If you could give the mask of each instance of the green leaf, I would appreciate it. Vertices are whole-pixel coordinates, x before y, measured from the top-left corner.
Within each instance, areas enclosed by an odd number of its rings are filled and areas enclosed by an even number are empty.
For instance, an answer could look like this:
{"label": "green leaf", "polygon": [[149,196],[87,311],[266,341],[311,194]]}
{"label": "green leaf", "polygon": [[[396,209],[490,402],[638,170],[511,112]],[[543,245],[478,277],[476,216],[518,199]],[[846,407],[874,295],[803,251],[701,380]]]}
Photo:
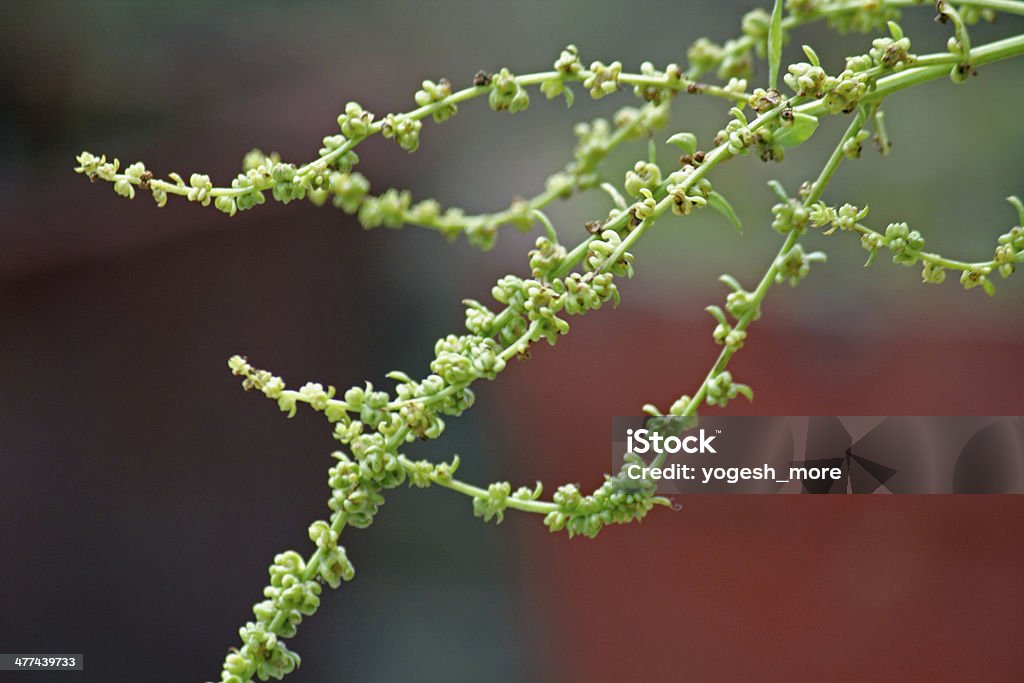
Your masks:
{"label": "green leaf", "polygon": [[891,142],[888,136],[884,121],[884,112],[879,108],[875,110],[873,115],[877,141],[879,149],[882,155],[888,155],[891,148]]}
{"label": "green leaf", "polygon": [[720,307],[713,305],[705,307],[705,310],[713,316],[717,322],[724,326],[728,326],[728,322],[724,312]]}
{"label": "green leaf", "polygon": [[574,100],[574,93],[570,87],[565,86],[563,90],[563,95],[565,99],[568,108],[572,107]]}
{"label": "green leaf", "polygon": [[717,191],[711,191],[707,198],[709,205],[728,219],[735,227],[738,231],[742,232],[742,224],[735,211],[726,198]]}
{"label": "green leaf", "polygon": [[815,131],[818,125],[818,118],[812,115],[797,112],[793,112],[793,122],[788,126],[780,129],[778,133],[774,136],[774,141],[785,147],[795,147],[807,140]]}
{"label": "green leaf", "polygon": [[728,274],[723,274],[718,277],[719,281],[731,288],[735,292],[739,292],[743,291],[742,285],[732,276]]}
{"label": "green leaf", "polygon": [[808,45],[803,45],[802,48],[809,61],[812,65],[816,67],[820,66],[820,59],[815,51]]}
{"label": "green leaf", "polygon": [[532,217],[540,222],[544,227],[552,243],[558,244],[558,240],[557,233],[550,219],[540,209],[534,209],[530,212]]}
{"label": "green leaf", "polygon": [[685,154],[693,154],[697,148],[697,139],[694,134],[686,132],[681,132],[671,136],[666,142],[676,146]]}
{"label": "green leaf", "polygon": [[1007,197],[1007,201],[1015,208],[1018,214],[1018,220],[1020,221],[1020,225],[1024,225],[1024,203],[1021,202],[1020,198],[1015,195],[1010,195],[1012,196]]}
{"label": "green leaf", "polygon": [[768,185],[775,195],[783,202],[788,202],[789,198],[784,188],[779,181],[773,179],[767,182]]}
{"label": "green leaf", "polygon": [[770,21],[768,39],[769,79],[769,88],[776,88],[781,59],[782,45],[782,16],[783,0],[774,0],[774,4]]}
{"label": "green leaf", "polygon": [[390,372],[385,376],[390,379],[403,383],[409,383],[413,381],[407,374],[401,371],[394,370]]}

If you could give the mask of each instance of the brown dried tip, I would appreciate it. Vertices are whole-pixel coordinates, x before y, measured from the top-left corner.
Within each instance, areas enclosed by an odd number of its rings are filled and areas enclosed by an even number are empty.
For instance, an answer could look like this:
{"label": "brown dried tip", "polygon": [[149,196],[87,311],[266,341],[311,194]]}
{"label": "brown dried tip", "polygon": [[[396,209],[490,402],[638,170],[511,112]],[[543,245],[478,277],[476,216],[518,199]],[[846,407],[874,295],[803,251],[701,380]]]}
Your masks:
{"label": "brown dried tip", "polygon": [[597,220],[593,221],[586,221],[585,226],[586,230],[591,234],[597,234],[603,226],[603,221]]}
{"label": "brown dried tip", "polygon": [[784,100],[781,94],[776,88],[771,88],[766,91],[764,95],[758,97],[752,105],[755,110],[759,113],[773,108],[779,105]]}
{"label": "brown dried tip", "polygon": [[691,165],[695,167],[700,165],[705,160],[705,152],[701,151],[698,151],[692,154],[684,154],[679,157],[679,162],[680,166]]}
{"label": "brown dried tip", "polygon": [[478,87],[490,85],[493,75],[491,73],[480,70],[475,75],[473,81],[473,85]]}
{"label": "brown dried tip", "polygon": [[150,190],[150,182],[154,176],[152,172],[147,170],[142,173],[140,177],[140,181],[139,185],[140,189],[146,190]]}

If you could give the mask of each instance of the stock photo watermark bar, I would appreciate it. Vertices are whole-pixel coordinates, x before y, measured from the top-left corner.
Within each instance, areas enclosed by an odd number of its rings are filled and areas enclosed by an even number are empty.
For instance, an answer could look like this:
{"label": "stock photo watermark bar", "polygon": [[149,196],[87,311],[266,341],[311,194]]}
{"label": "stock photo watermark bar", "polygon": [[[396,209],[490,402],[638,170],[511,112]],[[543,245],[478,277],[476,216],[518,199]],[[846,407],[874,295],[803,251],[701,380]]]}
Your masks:
{"label": "stock photo watermark bar", "polygon": [[796,417],[727,416],[694,418],[674,417],[617,417],[613,419],[612,448],[613,468],[621,470],[626,482],[633,481],[639,486],[654,484],[659,494],[788,493],[821,494],[914,494],[937,493],[1009,494],[1024,493],[1024,418],[961,416],[930,417],[830,416]]}

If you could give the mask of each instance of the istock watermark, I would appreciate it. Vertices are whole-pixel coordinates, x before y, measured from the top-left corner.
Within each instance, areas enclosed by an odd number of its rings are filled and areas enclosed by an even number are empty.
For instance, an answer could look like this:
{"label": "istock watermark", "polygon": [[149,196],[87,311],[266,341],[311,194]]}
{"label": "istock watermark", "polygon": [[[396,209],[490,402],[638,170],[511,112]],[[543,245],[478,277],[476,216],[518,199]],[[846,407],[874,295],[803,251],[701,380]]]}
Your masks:
{"label": "istock watermark", "polygon": [[663,453],[677,453],[681,451],[687,453],[717,453],[711,443],[715,439],[714,435],[708,436],[704,429],[700,429],[698,434],[689,435],[681,437],[673,435],[665,436],[655,431],[653,432],[646,429],[630,429],[626,430],[627,447],[629,451],[640,454],[651,452],[658,454]]}
{"label": "istock watermark", "polygon": [[988,493],[993,494],[1024,493],[1024,417],[760,417],[732,416],[695,419],[664,417],[616,417],[613,422],[613,467],[620,468],[627,481],[655,485],[659,494],[708,493]]}

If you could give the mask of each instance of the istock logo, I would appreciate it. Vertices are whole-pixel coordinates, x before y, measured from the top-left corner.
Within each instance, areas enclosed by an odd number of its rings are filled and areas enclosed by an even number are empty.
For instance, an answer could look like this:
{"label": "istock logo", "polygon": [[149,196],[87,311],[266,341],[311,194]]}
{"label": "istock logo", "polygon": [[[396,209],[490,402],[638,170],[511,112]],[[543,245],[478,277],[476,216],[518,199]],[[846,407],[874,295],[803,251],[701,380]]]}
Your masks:
{"label": "istock logo", "polygon": [[708,436],[703,428],[698,433],[684,437],[672,436],[664,437],[656,432],[653,433],[646,429],[632,429],[627,429],[627,451],[639,454],[644,454],[649,452],[660,453],[677,453],[681,451],[690,454],[718,453],[710,443],[715,439],[716,435]]}

